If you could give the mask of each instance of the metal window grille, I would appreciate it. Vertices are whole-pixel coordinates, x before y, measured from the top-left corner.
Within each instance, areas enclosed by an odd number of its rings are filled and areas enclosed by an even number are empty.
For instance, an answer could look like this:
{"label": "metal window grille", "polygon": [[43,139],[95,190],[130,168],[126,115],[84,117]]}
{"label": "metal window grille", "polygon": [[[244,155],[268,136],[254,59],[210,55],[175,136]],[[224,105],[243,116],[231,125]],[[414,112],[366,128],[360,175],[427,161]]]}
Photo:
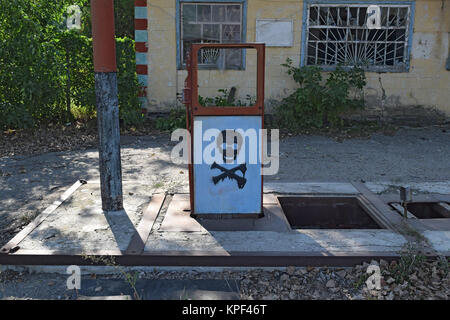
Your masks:
{"label": "metal window grille", "polygon": [[[182,65],[185,65],[187,54],[192,43],[240,43],[242,39],[242,5],[239,3],[184,3],[181,7],[181,53]],[[203,49],[199,52],[199,67],[226,69],[242,69],[242,49],[223,49],[209,48]]]}
{"label": "metal window grille", "polygon": [[403,5],[387,5],[379,4],[381,15],[381,26],[376,29],[367,26],[369,4],[309,4],[307,8],[307,37],[306,42],[307,46],[305,64],[322,66],[325,70],[332,69],[338,65],[348,66],[361,65],[369,71],[387,72],[385,71],[398,72],[408,71],[408,43],[410,27],[411,6],[407,4]]}

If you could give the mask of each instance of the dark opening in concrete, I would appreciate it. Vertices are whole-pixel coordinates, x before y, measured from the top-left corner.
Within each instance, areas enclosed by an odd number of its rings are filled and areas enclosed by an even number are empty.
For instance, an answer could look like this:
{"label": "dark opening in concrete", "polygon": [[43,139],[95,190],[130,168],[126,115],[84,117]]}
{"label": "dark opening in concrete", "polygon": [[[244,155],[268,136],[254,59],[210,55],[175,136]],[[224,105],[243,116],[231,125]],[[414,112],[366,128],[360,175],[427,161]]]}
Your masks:
{"label": "dark opening in concrete", "polygon": [[283,196],[278,198],[282,208],[290,224],[292,229],[381,229],[381,227],[371,218],[357,198],[353,197],[307,197]]}
{"label": "dark opening in concrete", "polygon": [[[419,219],[435,219],[450,218],[450,211],[447,210],[437,202],[414,202],[412,203],[408,203],[407,210]],[[404,214],[398,210],[399,206],[396,206],[396,211],[400,214]],[[400,205],[400,203],[397,204]]]}

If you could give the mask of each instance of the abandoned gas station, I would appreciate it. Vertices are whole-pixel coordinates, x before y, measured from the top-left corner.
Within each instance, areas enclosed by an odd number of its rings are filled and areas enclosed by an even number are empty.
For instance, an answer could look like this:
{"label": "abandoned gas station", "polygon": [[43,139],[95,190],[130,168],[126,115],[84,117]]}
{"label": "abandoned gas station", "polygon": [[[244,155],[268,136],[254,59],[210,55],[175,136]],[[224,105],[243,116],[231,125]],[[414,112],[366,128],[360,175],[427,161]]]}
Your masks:
{"label": "abandoned gas station", "polygon": [[[374,259],[397,260],[408,243],[420,245],[425,255],[431,259],[450,255],[450,194],[428,187],[423,194],[413,196],[405,189],[393,190],[386,186],[353,181],[338,183],[264,183],[263,161],[251,161],[250,148],[243,148],[247,140],[237,130],[263,129],[264,121],[267,60],[268,49],[265,43],[191,43],[185,59],[186,76],[184,80],[183,102],[186,107],[187,121],[186,126],[192,140],[188,141],[189,175],[189,188],[172,193],[153,193],[153,188],[144,181],[122,181],[121,170],[113,13],[112,0],[92,0],[92,6],[95,74],[99,131],[100,181],[86,181],[81,177],[51,206],[0,249],[0,265],[107,265],[111,258],[118,264],[126,266],[347,266]],[[247,106],[206,106],[199,103],[200,76],[206,53],[224,64],[240,63],[244,57],[255,78],[255,99]],[[201,134],[194,124],[200,120],[204,129],[215,129],[220,152],[213,163],[198,163],[192,160],[206,148],[206,142],[194,143]],[[256,151],[260,155],[268,146],[258,140]],[[254,54],[243,54],[243,50],[253,50]]]}

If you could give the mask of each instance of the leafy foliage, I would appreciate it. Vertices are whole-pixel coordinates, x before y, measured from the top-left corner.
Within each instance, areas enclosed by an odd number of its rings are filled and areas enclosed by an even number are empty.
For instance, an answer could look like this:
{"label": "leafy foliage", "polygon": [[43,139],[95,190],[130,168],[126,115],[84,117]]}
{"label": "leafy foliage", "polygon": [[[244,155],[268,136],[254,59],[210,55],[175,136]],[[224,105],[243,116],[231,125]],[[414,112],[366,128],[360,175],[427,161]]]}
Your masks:
{"label": "leafy foliage", "polygon": [[186,128],[186,110],[183,108],[175,108],[170,111],[170,112],[168,116],[164,118],[160,118],[156,119],[156,121],[155,125],[158,130],[167,131],[171,131],[175,130],[179,128]]}
{"label": "leafy foliage", "polygon": [[16,1],[0,0],[0,125],[20,128],[30,126],[36,118],[45,119],[53,115],[57,106],[63,102],[64,96],[60,79],[64,77],[64,69],[61,62],[63,57],[56,47],[52,36],[59,27],[54,23],[62,9],[65,1],[59,1],[53,5],[44,5],[44,1],[36,1],[20,0]]}
{"label": "leafy foliage", "polygon": [[[129,38],[134,39],[134,10],[135,6],[134,4],[134,0],[115,0],[114,3],[115,25],[116,37],[125,38]],[[84,3],[82,9],[82,33],[87,36],[91,38],[91,32],[92,28],[91,23],[91,9],[89,0]]]}
{"label": "leafy foliage", "polygon": [[[92,39],[81,31],[68,31],[65,27],[66,10],[69,5],[77,4],[86,9],[87,0],[63,0],[55,1],[33,0],[20,0],[14,1],[0,0],[0,129],[31,127],[43,122],[67,121],[66,101],[68,97],[71,106],[81,108],[90,114],[95,114],[95,87],[92,56]],[[135,60],[134,41],[129,38],[116,38],[120,116],[126,124],[136,124],[142,121],[138,97],[139,86],[135,70]],[[82,16],[84,22],[88,17]]]}
{"label": "leafy foliage", "polygon": [[203,106],[215,106],[219,107],[232,106],[250,106],[255,104],[255,98],[250,95],[247,95],[244,101],[240,100],[236,100],[234,94],[230,95],[230,91],[227,89],[218,89],[218,95],[214,97],[204,97],[199,94],[199,104]]}
{"label": "leafy foliage", "polygon": [[365,74],[363,69],[356,66],[347,70],[338,65],[334,71],[330,73],[327,79],[323,80],[321,67],[311,66],[297,68],[292,65],[292,61],[289,59],[282,66],[287,67],[287,72],[300,86],[296,91],[283,100],[282,104],[277,108],[276,117],[278,125],[291,130],[295,130],[314,127],[319,128],[326,126],[340,126],[343,122],[341,116],[344,112],[358,108],[362,108],[364,105],[362,90],[366,83]]}
{"label": "leafy foliage", "polygon": [[[218,95],[214,97],[204,97],[199,94],[199,101],[200,105],[205,106],[217,106],[221,107],[232,106],[250,106],[255,104],[255,98],[248,95],[244,101],[240,100],[236,100],[233,94],[232,95],[228,89],[218,89]],[[156,121],[156,128],[160,130],[167,131],[172,131],[179,128],[186,128],[186,112],[184,108],[173,108],[167,117],[159,118]]]}

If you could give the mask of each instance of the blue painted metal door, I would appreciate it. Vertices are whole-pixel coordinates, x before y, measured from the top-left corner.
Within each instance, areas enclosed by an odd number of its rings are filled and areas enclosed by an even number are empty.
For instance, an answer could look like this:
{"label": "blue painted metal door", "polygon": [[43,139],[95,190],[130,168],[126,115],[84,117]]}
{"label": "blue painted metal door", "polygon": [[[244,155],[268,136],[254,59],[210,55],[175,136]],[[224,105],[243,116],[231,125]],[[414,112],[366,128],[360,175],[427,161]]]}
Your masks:
{"label": "blue painted metal door", "polygon": [[[194,120],[194,136],[193,143],[194,164],[193,168],[194,178],[194,202],[196,214],[261,214],[262,192],[260,134],[263,119],[259,116],[197,116]],[[233,130],[237,136],[241,137],[234,146],[235,156],[232,163],[220,162],[226,150],[211,147],[217,144],[218,135],[226,130]]]}

